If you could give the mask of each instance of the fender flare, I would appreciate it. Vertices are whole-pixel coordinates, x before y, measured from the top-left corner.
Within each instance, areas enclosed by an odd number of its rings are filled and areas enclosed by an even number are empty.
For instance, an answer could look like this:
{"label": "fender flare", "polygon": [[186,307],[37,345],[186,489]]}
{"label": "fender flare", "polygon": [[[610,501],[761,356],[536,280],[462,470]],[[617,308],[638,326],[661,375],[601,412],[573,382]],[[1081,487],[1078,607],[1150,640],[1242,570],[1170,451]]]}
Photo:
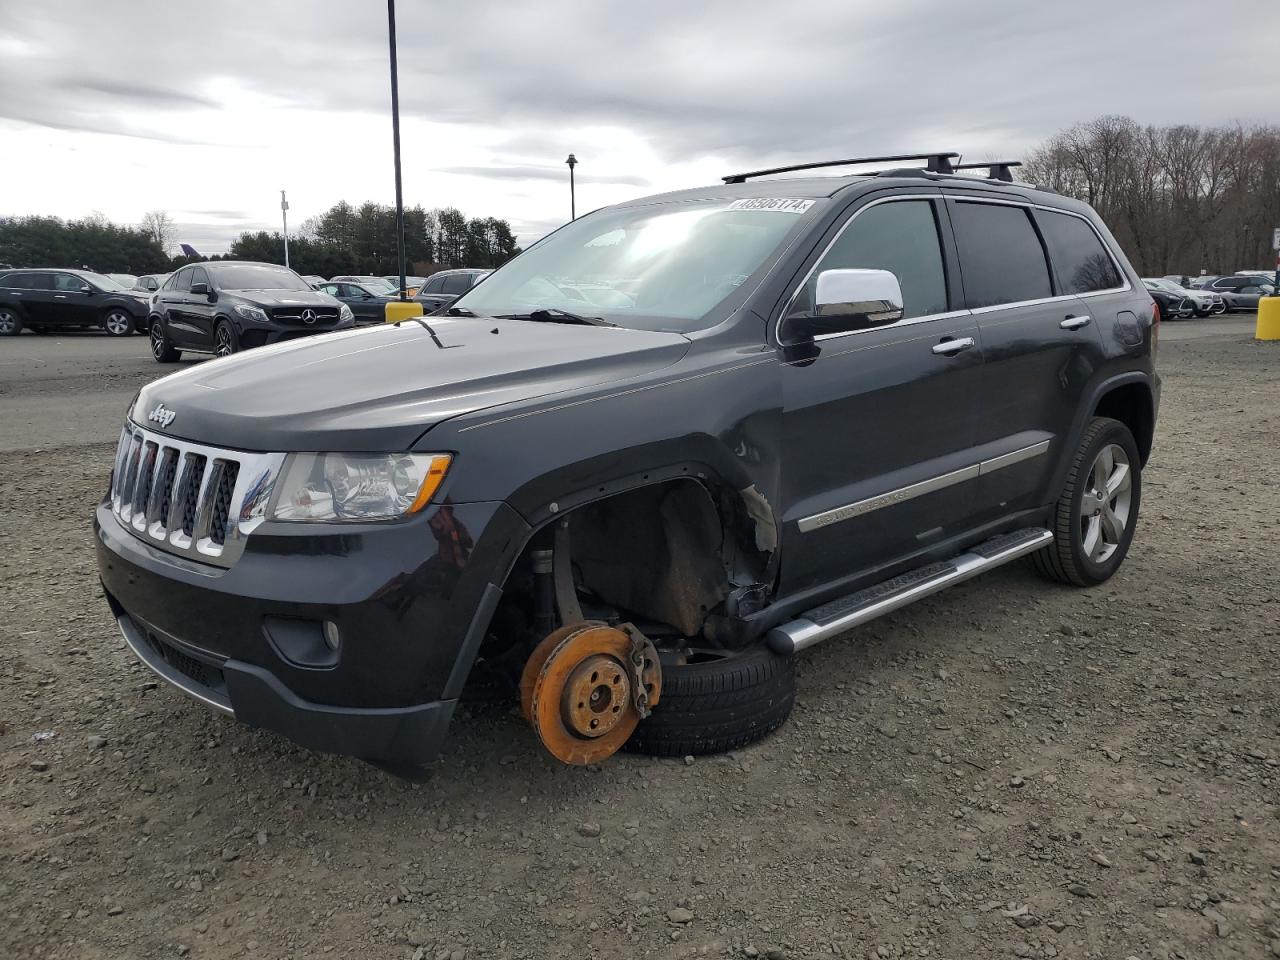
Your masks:
{"label": "fender flare", "polygon": [[1074,452],[1095,411],[1103,397],[1118,388],[1136,383],[1144,385],[1150,402],[1153,421],[1155,413],[1155,390],[1150,373],[1142,370],[1131,370],[1107,377],[1093,385],[1087,394],[1085,402],[1081,403],[1066,443],[1062,445],[1054,474],[1053,491],[1061,490]]}

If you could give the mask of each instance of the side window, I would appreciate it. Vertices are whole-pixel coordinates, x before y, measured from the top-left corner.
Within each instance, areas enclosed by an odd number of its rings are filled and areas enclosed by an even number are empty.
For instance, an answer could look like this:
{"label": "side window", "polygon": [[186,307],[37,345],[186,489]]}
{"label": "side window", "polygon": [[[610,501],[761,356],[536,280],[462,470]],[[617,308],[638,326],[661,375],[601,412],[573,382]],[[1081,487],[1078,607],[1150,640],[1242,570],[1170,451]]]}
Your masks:
{"label": "side window", "polygon": [[424,286],[422,292],[432,294],[437,294],[441,293],[444,282],[446,278],[443,276],[437,276],[428,280]]}
{"label": "side window", "polygon": [[33,289],[32,275],[28,273],[14,273],[6,275],[0,283],[0,286],[7,287],[13,289]]}
{"label": "side window", "polygon": [[933,202],[926,200],[900,200],[873,205],[856,214],[819,262],[792,306],[791,313],[804,313],[813,309],[818,275],[826,269],[882,269],[893,273],[901,285],[904,302],[904,319],[947,312],[946,278],[937,222]]}
{"label": "side window", "polygon": [[446,295],[454,295],[466,292],[471,287],[471,275],[464,273],[448,275],[443,281],[442,292]]}
{"label": "side window", "polygon": [[202,283],[209,284],[209,278],[207,272],[202,268],[196,266],[193,270],[189,279],[189,284]]}
{"label": "side window", "polygon": [[41,290],[51,290],[55,289],[55,284],[54,275],[47,273],[35,273],[27,275],[28,280],[26,286],[28,289]]}
{"label": "side window", "polygon": [[1067,214],[1037,211],[1036,215],[1053,262],[1064,294],[1076,294],[1113,289],[1124,285],[1112,258],[1093,228],[1083,219]]}
{"label": "side window", "polygon": [[184,292],[189,291],[192,275],[194,271],[192,267],[186,267],[178,272],[173,280],[171,289],[177,292]]}
{"label": "side window", "polygon": [[1047,298],[1053,295],[1044,249],[1031,221],[1029,209],[1018,206],[957,201],[952,208],[952,220],[957,243],[967,303],[970,309]]}
{"label": "side window", "polygon": [[86,287],[87,283],[79,277],[69,274],[59,273],[54,275],[54,289],[63,292],[78,292],[82,290]]}
{"label": "side window", "polygon": [[339,284],[331,283],[320,286],[319,291],[331,296],[337,297],[342,295],[341,289]]}

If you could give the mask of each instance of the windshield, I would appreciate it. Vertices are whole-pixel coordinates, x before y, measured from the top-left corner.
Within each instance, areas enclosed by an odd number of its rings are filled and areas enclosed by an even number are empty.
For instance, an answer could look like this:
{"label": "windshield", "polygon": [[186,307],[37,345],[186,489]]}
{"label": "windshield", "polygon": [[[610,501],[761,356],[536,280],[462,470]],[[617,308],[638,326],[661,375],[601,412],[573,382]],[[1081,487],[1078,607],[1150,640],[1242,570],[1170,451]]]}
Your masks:
{"label": "windshield", "polygon": [[769,261],[816,200],[752,200],[675,202],[602,210],[582,218],[553,233],[463,295],[453,306],[486,316],[525,316],[537,310],[560,310],[604,319],[620,327],[685,332],[704,326],[707,315]]}
{"label": "windshield", "polygon": [[110,277],[90,272],[82,272],[80,276],[98,288],[109,291],[118,291],[128,289]]}
{"label": "windshield", "polygon": [[225,290],[268,290],[311,291],[310,285],[290,269],[265,265],[221,265],[205,264],[215,280],[218,288]]}

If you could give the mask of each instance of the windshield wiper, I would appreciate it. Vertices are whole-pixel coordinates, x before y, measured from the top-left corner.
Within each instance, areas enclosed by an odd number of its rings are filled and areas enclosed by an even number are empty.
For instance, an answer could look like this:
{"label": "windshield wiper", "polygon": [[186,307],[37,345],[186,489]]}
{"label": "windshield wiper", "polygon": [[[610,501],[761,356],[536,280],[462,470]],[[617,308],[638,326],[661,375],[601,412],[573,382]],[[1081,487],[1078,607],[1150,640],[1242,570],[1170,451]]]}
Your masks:
{"label": "windshield wiper", "polygon": [[465,307],[455,307],[451,306],[444,312],[446,316],[452,316],[475,317],[479,316],[473,311]]}
{"label": "windshield wiper", "polygon": [[598,317],[591,317],[579,315],[559,308],[540,308],[525,314],[502,315],[501,319],[523,320],[608,327],[617,327],[620,325]]}

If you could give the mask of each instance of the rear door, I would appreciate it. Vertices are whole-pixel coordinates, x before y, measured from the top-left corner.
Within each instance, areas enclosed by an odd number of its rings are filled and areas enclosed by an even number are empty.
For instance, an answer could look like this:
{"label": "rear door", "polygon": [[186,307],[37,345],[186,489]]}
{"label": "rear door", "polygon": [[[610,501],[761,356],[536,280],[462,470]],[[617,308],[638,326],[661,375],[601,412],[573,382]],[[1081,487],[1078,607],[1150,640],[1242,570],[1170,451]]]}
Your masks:
{"label": "rear door", "polygon": [[[975,521],[991,522],[1043,505],[1052,485],[1049,481],[1064,444],[1069,443],[1084,391],[1104,359],[1100,330],[1106,316],[1109,330],[1126,301],[1108,299],[1108,293],[1129,290],[1104,245],[1086,219],[1059,212],[1034,209],[1031,203],[963,198],[948,199],[967,304],[978,320],[987,361],[984,372],[983,413],[978,426],[982,465],[975,506]],[[1056,252],[1059,271],[1054,271],[1045,243]]]}
{"label": "rear door", "polygon": [[16,272],[8,275],[5,281],[5,299],[21,309],[25,320],[39,323],[46,322],[52,303],[52,277],[48,274],[25,272]]}
{"label": "rear door", "polygon": [[897,275],[903,291],[905,315],[899,322],[817,338],[808,356],[780,350],[779,369],[784,407],[780,435],[783,452],[783,555],[781,593],[802,593],[876,578],[879,571],[966,529],[977,471],[973,445],[979,413],[983,352],[974,318],[953,306],[958,292],[949,282],[955,264],[944,238],[946,212],[936,190],[866,201],[853,211],[800,285],[782,321],[778,339],[786,344],[787,316],[811,310],[817,275],[827,269],[881,268]]}

